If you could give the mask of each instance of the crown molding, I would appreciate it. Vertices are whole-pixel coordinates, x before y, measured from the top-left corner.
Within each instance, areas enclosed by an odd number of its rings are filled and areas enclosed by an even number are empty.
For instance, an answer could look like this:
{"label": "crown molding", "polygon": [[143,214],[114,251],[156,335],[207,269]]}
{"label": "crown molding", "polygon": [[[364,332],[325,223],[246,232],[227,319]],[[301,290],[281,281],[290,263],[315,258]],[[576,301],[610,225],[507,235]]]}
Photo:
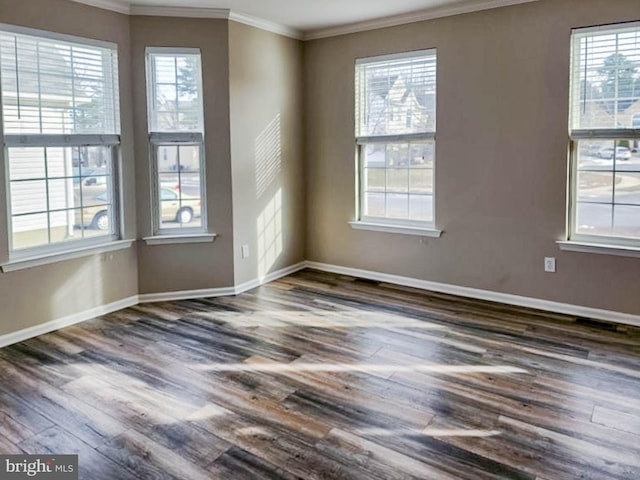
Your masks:
{"label": "crown molding", "polygon": [[132,4],[130,8],[130,15],[139,16],[161,16],[170,17],[193,18],[222,19],[230,19],[230,9],[212,8],[173,7],[161,6],[149,6]]}
{"label": "crown molding", "polygon": [[303,41],[304,35],[301,31],[273,22],[239,12],[231,11],[229,17],[230,20],[260,29],[295,39]]}
{"label": "crown molding", "polygon": [[420,11],[333,27],[314,30],[305,32],[257,17],[227,9],[182,7],[150,6],[131,4],[123,0],[72,0],[74,2],[129,15],[163,16],[193,18],[226,19],[299,40],[312,40],[396,26],[428,20],[502,7],[534,2],[539,0],[499,0],[467,1],[457,5],[432,8]]}
{"label": "crown molding", "polygon": [[72,1],[90,6],[112,11],[129,15],[131,10],[128,2],[119,0],[72,0]]}
{"label": "crown molding", "polygon": [[539,1],[537,0],[485,0],[480,2],[474,1],[468,1],[458,5],[430,8],[425,10],[381,18],[339,26],[313,30],[305,33],[302,39],[306,41],[325,38],[401,25],[451,16],[485,10]]}

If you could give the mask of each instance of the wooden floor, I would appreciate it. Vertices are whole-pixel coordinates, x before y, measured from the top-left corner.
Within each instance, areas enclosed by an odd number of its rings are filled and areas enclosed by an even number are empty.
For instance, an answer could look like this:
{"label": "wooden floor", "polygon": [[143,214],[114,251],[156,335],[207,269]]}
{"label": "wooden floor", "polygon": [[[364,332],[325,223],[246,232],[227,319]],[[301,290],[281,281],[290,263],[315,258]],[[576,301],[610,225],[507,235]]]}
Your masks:
{"label": "wooden floor", "polygon": [[640,479],[640,329],[618,326],[410,289],[307,270],[236,297],[141,305],[0,350],[0,453],[79,453],[81,479],[177,478],[182,480],[215,479],[498,479]]}

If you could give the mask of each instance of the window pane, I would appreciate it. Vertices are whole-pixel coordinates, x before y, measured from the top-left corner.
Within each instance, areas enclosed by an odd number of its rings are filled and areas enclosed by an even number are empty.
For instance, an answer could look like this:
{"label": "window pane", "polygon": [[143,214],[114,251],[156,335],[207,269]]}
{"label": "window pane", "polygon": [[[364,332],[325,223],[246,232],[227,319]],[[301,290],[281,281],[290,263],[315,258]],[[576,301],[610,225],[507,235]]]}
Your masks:
{"label": "window pane", "polygon": [[44,213],[30,215],[18,216],[12,216],[12,249],[16,250],[49,244],[48,214]]}
{"label": "window pane", "polygon": [[180,170],[184,172],[195,173],[199,172],[200,168],[200,147],[197,145],[180,145],[179,148],[179,152]]}
{"label": "window pane", "polygon": [[384,192],[385,190],[386,181],[385,177],[386,173],[385,169],[373,168],[365,169],[365,183],[364,187],[365,191],[369,191]]}
{"label": "window pane", "polygon": [[[178,146],[157,146],[157,154],[156,158],[157,164],[158,173],[171,173],[179,171]],[[176,184],[177,182],[177,175],[176,178]]]}
{"label": "window pane", "polygon": [[385,198],[385,194],[381,193],[373,193],[367,192],[365,195],[363,208],[364,210],[364,215],[374,217],[384,217],[386,213]]}
{"label": "window pane", "polygon": [[609,172],[585,171],[578,172],[578,188],[577,197],[579,202],[586,202],[611,203],[613,199],[613,173]]}
{"label": "window pane", "polygon": [[401,193],[404,192],[408,193],[409,187],[409,168],[391,168],[387,170],[387,184],[386,186],[387,192]]}
{"label": "window pane", "polygon": [[25,214],[26,213],[47,212],[47,188],[46,181],[42,180],[34,181],[20,181],[11,183],[11,211],[13,215]]}
{"label": "window pane", "polygon": [[584,203],[578,203],[576,214],[576,232],[581,234],[594,235],[610,235],[612,232],[613,210],[613,206],[611,205]]}
{"label": "window pane", "polygon": [[394,59],[364,59],[359,61],[356,67],[356,80],[358,136],[369,136],[431,132],[435,131],[436,103],[436,51],[426,51],[408,55],[399,56]]}
{"label": "window pane", "polygon": [[49,201],[49,210],[62,210],[73,207],[75,203],[74,193],[74,185],[72,179],[56,179],[54,180],[49,180],[47,186]]}
{"label": "window pane", "polygon": [[387,207],[387,216],[391,218],[398,218],[405,219],[409,217],[409,195],[393,194],[388,194],[386,199]]}
{"label": "window pane", "polygon": [[636,206],[616,205],[614,208],[614,234],[618,236],[640,238],[640,206]]}
{"label": "window pane", "polygon": [[423,167],[433,168],[435,148],[435,142],[430,141],[428,142],[413,142],[410,144],[411,152],[410,151],[411,166],[418,168]]}
{"label": "window pane", "polygon": [[410,192],[424,194],[428,193],[433,194],[433,169],[429,168],[412,168],[409,173],[410,177]]}
{"label": "window pane", "polygon": [[21,148],[15,148],[10,150],[9,177],[11,181],[38,178],[44,179],[46,175],[45,166],[45,148],[33,148],[29,149]]}
{"label": "window pane", "polygon": [[640,98],[640,85],[637,79],[637,66],[640,61],[640,25],[636,23],[599,31],[582,32],[578,31],[573,34],[572,49],[572,84],[571,102],[572,106],[571,123],[573,129],[604,129],[633,128],[634,114],[639,113],[632,107]]}
{"label": "window pane", "polygon": [[[616,177],[615,202],[617,204],[640,205],[640,167],[637,172],[631,173],[632,172],[619,173]],[[640,225],[640,218],[636,218],[636,224]]]}
{"label": "window pane", "polygon": [[[113,177],[111,167],[111,147],[88,147],[8,148],[8,162],[9,160],[13,248],[19,249],[70,241],[98,235],[112,235],[113,211],[112,205]],[[28,179],[28,175],[34,175],[34,179]]]}
{"label": "window pane", "polygon": [[410,195],[409,199],[410,205],[410,220],[425,221],[429,222],[433,220],[433,196],[429,195]]}

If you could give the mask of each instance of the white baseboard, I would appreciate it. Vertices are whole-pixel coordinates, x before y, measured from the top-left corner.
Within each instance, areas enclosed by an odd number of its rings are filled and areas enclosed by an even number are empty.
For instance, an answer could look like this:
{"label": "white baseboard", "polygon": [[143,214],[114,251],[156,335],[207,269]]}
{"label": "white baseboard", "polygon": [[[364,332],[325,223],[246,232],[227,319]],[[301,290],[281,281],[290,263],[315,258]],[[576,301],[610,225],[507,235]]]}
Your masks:
{"label": "white baseboard", "polygon": [[145,294],[139,294],[139,303],[151,303],[171,301],[186,300],[213,297],[230,296],[235,294],[235,290],[234,287],[223,287],[219,288],[203,289],[168,292]]}
{"label": "white baseboard", "polygon": [[236,286],[207,289],[190,290],[147,294],[143,294],[139,295],[139,303],[148,303],[183,300],[237,295],[269,282],[273,281],[306,268],[306,262],[300,262],[300,263],[272,272],[260,278],[257,278]]}
{"label": "white baseboard", "polygon": [[357,277],[394,284],[476,299],[498,302],[518,306],[581,317],[585,317],[634,326],[640,327],[640,316],[631,314],[545,300],[454,285],[422,280],[418,279],[322,263],[307,261],[305,266],[318,270]]}
{"label": "white baseboard", "polygon": [[41,324],[13,332],[4,335],[0,335],[0,348],[13,344],[66,327],[88,320],[136,305],[139,297],[136,295],[108,304],[99,306],[88,310],[70,315]]}
{"label": "white baseboard", "polygon": [[235,295],[240,294],[269,282],[271,282],[304,269],[307,268],[307,262],[303,261],[285,268],[269,273],[261,278],[257,278],[239,285],[235,286]]}

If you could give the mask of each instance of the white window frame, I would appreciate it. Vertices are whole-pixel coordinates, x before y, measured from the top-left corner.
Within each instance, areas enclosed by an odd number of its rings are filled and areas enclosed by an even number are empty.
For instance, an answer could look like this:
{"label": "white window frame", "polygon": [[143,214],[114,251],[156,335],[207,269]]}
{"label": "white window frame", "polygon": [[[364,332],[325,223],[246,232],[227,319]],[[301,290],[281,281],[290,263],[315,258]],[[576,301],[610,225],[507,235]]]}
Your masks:
{"label": "white window frame", "polygon": [[[0,152],[0,161],[3,165],[4,170],[7,223],[7,239],[9,263],[2,266],[3,271],[11,271],[10,264],[17,264],[33,259],[44,259],[48,257],[64,257],[79,252],[91,253],[98,248],[105,248],[122,243],[122,213],[120,193],[120,173],[122,165],[121,152],[121,134],[4,134],[4,116],[2,110],[2,86],[0,82],[0,137],[2,141]],[[85,238],[14,250],[13,240],[11,184],[10,177],[9,152],[10,148],[26,148],[33,147],[50,148],[63,147],[109,147],[111,152],[111,188],[106,190],[110,200],[110,234],[92,238]],[[88,47],[97,47],[111,50],[115,56],[114,69],[111,80],[114,90],[113,97],[118,133],[120,128],[120,109],[119,86],[118,47],[115,43],[35,29],[0,23],[0,31],[4,32],[37,37],[47,40],[69,42]],[[39,264],[50,263],[43,260]],[[131,244],[126,242],[127,248]],[[49,213],[49,207],[45,213]]]}
{"label": "white window frame", "polygon": [[[357,110],[361,108],[361,102],[358,77],[358,66],[370,63],[407,59],[424,56],[433,56],[437,62],[437,48],[361,58],[356,59],[355,66],[356,89],[355,93],[356,111],[356,208],[357,221],[350,222],[354,229],[379,231],[393,233],[439,237],[442,232],[436,229],[436,187],[435,183],[436,171],[436,132],[437,128],[434,124],[434,130],[417,133],[369,136],[363,136],[359,135],[360,124]],[[365,153],[367,145],[378,143],[384,144],[420,142],[424,141],[433,142],[434,149],[432,196],[432,221],[423,221],[399,218],[379,217],[365,215],[364,209],[365,199],[364,169]],[[434,106],[437,110],[437,77],[436,80],[436,94]],[[404,117],[401,121],[407,121]]]}
{"label": "white window frame", "polygon": [[[152,239],[159,237],[177,237],[207,234],[208,230],[206,191],[206,161],[204,141],[204,100],[202,72],[202,57],[200,48],[147,47],[145,56],[147,87],[147,103],[149,138],[151,186],[152,228]],[[198,86],[201,101],[200,122],[202,126],[202,132],[181,132],[153,131],[151,123],[154,114],[155,100],[155,67],[152,59],[155,54],[166,55],[199,55],[201,72],[198,80]],[[199,159],[200,193],[201,204],[200,208],[201,227],[162,228],[160,192],[161,188],[158,167],[158,149],[163,146],[198,146],[200,154]]]}
{"label": "white window frame", "polygon": [[[602,247],[614,250],[618,247],[624,249],[640,250],[640,238],[637,239],[613,235],[591,235],[577,232],[577,221],[579,157],[579,142],[583,140],[596,140],[616,142],[620,140],[640,140],[640,129],[632,128],[605,129],[607,128],[573,129],[574,113],[573,109],[576,103],[576,96],[580,97],[580,91],[574,92],[574,77],[580,75],[574,55],[580,55],[576,51],[579,46],[580,38],[586,34],[599,32],[616,33],[629,28],[640,27],[640,22],[625,23],[573,29],[571,35],[570,78],[569,146],[569,170],[566,241],[558,242],[562,249],[573,251],[592,251],[596,253],[603,253]],[[611,173],[615,176],[617,172],[615,166]]]}

